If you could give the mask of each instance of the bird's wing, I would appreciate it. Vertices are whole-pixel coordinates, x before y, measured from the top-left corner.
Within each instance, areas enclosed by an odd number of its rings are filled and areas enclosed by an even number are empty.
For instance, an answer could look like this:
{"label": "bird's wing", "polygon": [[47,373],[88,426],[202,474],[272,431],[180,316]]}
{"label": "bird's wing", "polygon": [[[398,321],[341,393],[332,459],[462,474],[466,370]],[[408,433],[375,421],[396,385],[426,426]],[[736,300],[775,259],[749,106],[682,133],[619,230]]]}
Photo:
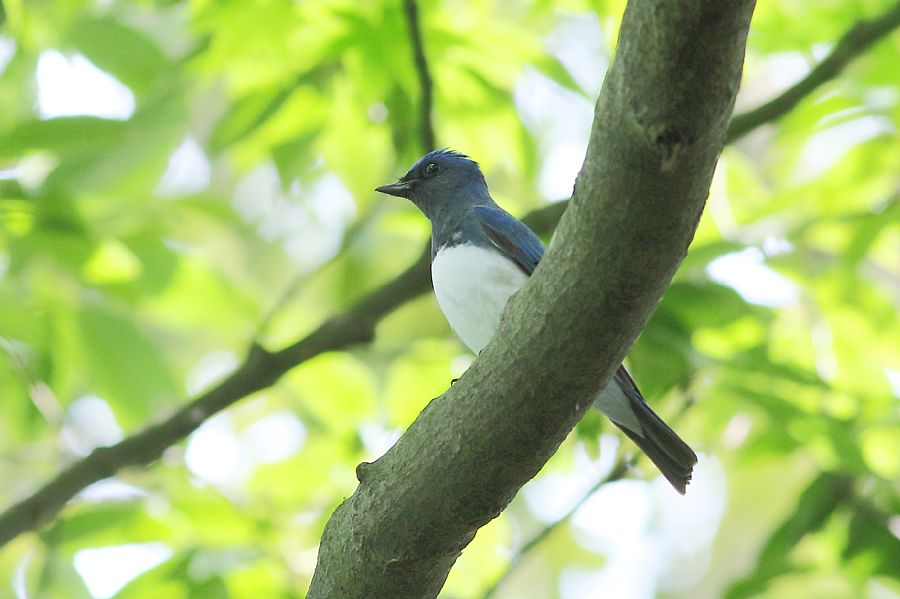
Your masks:
{"label": "bird's wing", "polygon": [[473,209],[478,216],[483,229],[488,238],[503,254],[516,263],[523,272],[530,276],[543,256],[544,248],[542,243],[535,233],[524,224],[508,213],[499,208],[488,206],[478,206]]}

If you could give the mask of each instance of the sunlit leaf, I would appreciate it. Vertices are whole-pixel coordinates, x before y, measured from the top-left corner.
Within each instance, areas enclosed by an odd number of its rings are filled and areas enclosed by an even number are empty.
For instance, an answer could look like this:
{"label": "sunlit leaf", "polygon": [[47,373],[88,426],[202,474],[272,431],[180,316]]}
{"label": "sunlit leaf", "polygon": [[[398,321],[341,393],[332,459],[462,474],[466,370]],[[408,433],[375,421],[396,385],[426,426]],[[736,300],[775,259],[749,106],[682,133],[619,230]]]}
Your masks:
{"label": "sunlit leaf", "polygon": [[80,332],[83,340],[88,366],[100,394],[111,401],[116,412],[126,418],[126,423],[141,422],[155,411],[155,407],[170,399],[176,388],[165,359],[149,336],[131,320],[99,306],[86,306],[80,314]]}
{"label": "sunlit leaf", "polygon": [[726,595],[727,599],[738,599],[755,595],[764,590],[772,578],[790,572],[795,568],[789,557],[796,545],[807,535],[815,532],[821,528],[836,509],[845,501],[852,490],[852,480],[842,474],[824,473],[819,476],[804,490],[798,501],[794,512],[771,535],[760,553],[755,571],[747,578],[733,585]]}
{"label": "sunlit leaf", "polygon": [[72,27],[70,41],[97,66],[111,73],[136,92],[141,93],[145,92],[153,85],[155,78],[166,73],[169,63],[162,51],[153,41],[137,30],[110,18],[93,18],[87,17],[76,22]]}

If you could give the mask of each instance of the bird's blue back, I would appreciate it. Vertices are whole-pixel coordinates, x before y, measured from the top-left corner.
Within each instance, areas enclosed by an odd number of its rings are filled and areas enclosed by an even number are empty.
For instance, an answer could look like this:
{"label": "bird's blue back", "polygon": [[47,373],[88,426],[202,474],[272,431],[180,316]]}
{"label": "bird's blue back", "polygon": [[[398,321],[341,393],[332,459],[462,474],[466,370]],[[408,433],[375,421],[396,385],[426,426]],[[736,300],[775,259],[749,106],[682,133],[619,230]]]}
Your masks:
{"label": "bird's blue back", "polygon": [[529,277],[543,256],[544,247],[541,241],[534,232],[523,223],[499,207],[493,206],[476,206],[474,210],[487,237],[496,248],[526,273]]}
{"label": "bird's blue back", "polygon": [[543,256],[544,247],[537,235],[523,223],[496,205],[489,197],[486,204],[469,207],[457,219],[434,223],[432,242],[432,260],[442,248],[463,244],[471,244],[498,252],[511,261],[526,274],[530,276]]}

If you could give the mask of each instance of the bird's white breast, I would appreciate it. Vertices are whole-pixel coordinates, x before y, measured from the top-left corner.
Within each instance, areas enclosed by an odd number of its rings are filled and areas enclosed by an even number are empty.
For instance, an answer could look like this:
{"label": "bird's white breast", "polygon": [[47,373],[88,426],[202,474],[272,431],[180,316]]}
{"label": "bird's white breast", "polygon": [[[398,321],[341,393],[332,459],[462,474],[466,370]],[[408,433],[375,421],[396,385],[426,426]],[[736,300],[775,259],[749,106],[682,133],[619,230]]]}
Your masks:
{"label": "bird's white breast", "polygon": [[487,344],[498,328],[503,310],[508,300],[527,280],[526,274],[511,261],[495,250],[471,245],[458,245],[439,249],[432,263],[432,277],[435,294],[439,305],[453,330],[473,352],[478,353]]}

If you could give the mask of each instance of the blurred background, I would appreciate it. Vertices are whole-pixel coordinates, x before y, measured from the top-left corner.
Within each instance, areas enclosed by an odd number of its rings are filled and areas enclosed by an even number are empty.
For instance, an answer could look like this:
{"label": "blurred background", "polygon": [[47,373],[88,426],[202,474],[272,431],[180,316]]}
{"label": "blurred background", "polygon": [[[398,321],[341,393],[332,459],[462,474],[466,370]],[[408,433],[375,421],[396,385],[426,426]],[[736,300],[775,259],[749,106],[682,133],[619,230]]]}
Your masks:
{"label": "blurred background", "polygon": [[[291,343],[394,277],[419,257],[429,234],[428,224],[410,204],[371,191],[403,173],[431,145],[452,147],[480,161],[497,202],[519,217],[568,197],[585,152],[594,103],[614,47],[625,1],[423,1],[415,20],[404,0],[232,1],[3,0],[0,51],[0,510],[11,506],[96,447],[113,444],[176,410],[239,365],[253,339],[274,350]],[[627,362],[648,400],[702,455],[688,494],[680,498],[643,458],[621,476],[634,448],[599,416],[590,414],[503,515],[481,530],[451,573],[442,598],[900,598],[900,294],[900,40],[895,21],[841,73],[830,73],[785,116],[755,125],[725,148],[691,252]],[[81,492],[51,524],[19,536],[0,550],[0,598],[303,598],[315,565],[318,539],[331,512],[356,486],[354,466],[383,454],[431,398],[442,393],[473,359],[450,331],[429,292],[380,320],[374,341],[309,359],[276,384],[211,418],[149,468],[130,468]],[[754,16],[737,114],[761,105],[805,77],[855,24],[899,9],[887,0],[762,0]],[[427,63],[417,63],[410,31],[417,22]]]}

